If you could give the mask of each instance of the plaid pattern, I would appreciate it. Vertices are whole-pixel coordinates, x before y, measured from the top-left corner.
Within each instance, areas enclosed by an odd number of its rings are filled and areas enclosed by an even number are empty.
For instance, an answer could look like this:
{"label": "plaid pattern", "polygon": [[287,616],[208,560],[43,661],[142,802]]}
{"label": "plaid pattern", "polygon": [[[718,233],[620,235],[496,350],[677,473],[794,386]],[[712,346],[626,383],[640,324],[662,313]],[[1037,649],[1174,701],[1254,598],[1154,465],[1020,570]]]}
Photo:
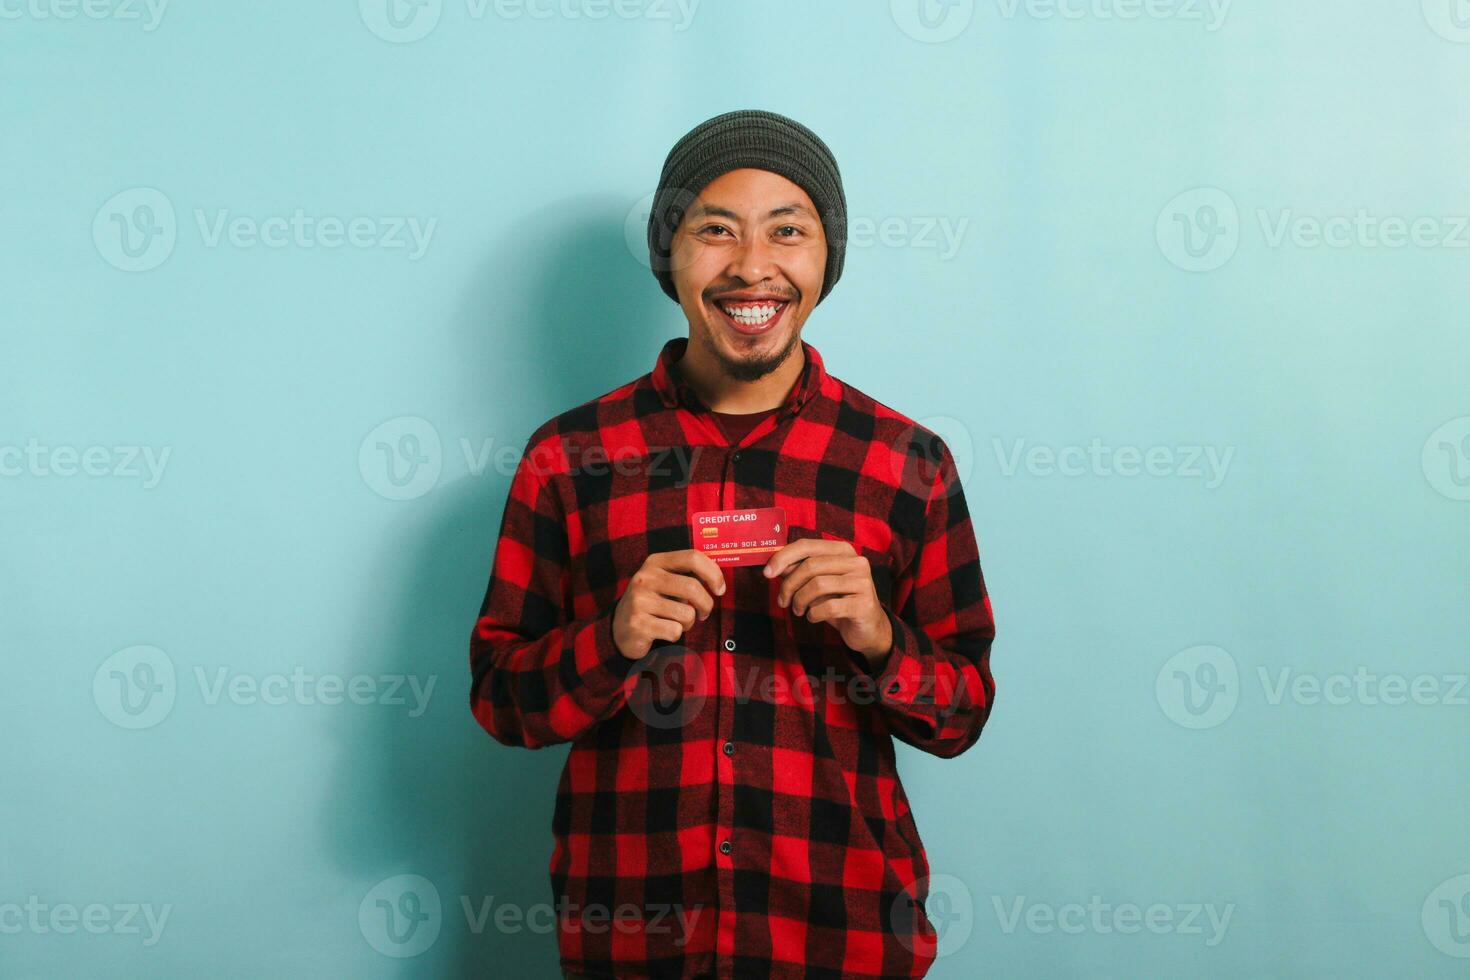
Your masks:
{"label": "plaid pattern", "polygon": [[[928,862],[895,765],[893,737],[938,756],[956,756],[976,742],[995,698],[989,658],[995,626],[965,500],[950,451],[938,436],[827,373],[818,351],[802,340],[807,366],[780,409],[731,446],[710,412],[674,369],[689,339],[666,342],[651,372],[551,419],[533,432],[511,483],[484,603],[470,640],[471,706],[477,722],[502,744],[535,748],[571,742],[556,798],[550,867],[563,969],[605,977],[922,977],[935,957],[936,934],[925,913]],[[658,642],[642,662],[625,659],[613,644],[612,615],[626,584],[648,554],[692,547],[688,516],[697,510],[785,507],[791,541],[809,535],[845,540],[866,557],[893,630],[893,651],[875,671],[827,623],[810,623],[776,604],[781,578],[765,579],[758,566],[725,568],[726,591],[678,644]]]}

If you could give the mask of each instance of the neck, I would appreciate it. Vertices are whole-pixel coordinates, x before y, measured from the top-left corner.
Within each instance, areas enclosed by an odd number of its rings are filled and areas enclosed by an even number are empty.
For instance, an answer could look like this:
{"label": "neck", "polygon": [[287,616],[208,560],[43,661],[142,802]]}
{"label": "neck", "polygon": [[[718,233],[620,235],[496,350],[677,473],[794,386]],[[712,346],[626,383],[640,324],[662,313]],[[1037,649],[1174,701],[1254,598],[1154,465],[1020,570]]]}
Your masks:
{"label": "neck", "polygon": [[703,402],[713,411],[735,414],[748,414],[776,408],[782,404],[801,375],[806,361],[804,350],[799,340],[783,361],[769,373],[753,381],[735,379],[726,374],[714,353],[691,337],[684,354],[676,365],[682,379],[693,388]]}

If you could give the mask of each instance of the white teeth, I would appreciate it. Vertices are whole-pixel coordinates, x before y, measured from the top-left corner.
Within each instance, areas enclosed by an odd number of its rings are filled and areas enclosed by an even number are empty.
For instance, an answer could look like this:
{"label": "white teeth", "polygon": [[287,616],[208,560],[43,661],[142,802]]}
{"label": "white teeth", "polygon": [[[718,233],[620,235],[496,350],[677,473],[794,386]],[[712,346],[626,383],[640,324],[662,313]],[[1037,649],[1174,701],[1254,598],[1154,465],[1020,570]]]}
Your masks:
{"label": "white teeth", "polygon": [[779,307],[775,304],[768,304],[760,306],[736,309],[729,306],[722,306],[722,308],[731,318],[744,325],[758,326],[765,323],[774,317]]}

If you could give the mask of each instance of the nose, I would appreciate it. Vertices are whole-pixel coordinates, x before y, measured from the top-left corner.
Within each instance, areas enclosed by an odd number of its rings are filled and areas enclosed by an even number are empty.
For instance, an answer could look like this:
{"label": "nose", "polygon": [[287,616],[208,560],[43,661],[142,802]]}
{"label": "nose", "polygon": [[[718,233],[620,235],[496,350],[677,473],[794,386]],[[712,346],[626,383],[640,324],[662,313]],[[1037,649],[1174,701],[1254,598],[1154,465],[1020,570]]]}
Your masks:
{"label": "nose", "polygon": [[754,284],[773,277],[776,266],[775,248],[760,235],[742,241],[733,248],[725,272],[728,277],[737,278],[747,283]]}

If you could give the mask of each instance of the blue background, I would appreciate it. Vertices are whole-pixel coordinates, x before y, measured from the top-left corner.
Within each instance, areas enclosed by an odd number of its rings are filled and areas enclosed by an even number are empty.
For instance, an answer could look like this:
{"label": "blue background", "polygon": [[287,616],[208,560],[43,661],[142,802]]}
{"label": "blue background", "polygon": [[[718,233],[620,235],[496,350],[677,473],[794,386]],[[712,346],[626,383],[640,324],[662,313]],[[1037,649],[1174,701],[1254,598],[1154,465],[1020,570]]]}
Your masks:
{"label": "blue background", "polygon": [[[834,374],[940,431],[960,459],[997,619],[995,711],[977,747],[953,761],[905,751],[900,764],[950,917],[933,977],[1463,976],[1470,953],[1470,781],[1465,780],[1470,492],[1467,181],[1470,3],[1234,2],[1222,13],[1194,0],[1074,0],[1071,6],[918,1],[494,6],[442,0],[388,21],[384,2],[171,4],[161,14],[104,0],[91,18],[55,0],[28,0],[0,17],[0,329],[3,683],[0,687],[0,973],[7,977],[554,976],[554,937],[525,928],[474,928],[462,908],[546,902],[552,792],[565,750],[511,751],[482,733],[467,710],[467,639],[483,592],[515,454],[538,422],[648,370],[662,341],[687,329],[646,268],[640,226],[666,149],[698,121],[731,108],[772,108],[809,124],[836,151],[855,227],[843,280],[804,328]],[[441,900],[433,941],[410,957],[374,924],[418,875]],[[300,210],[314,230],[269,246],[251,236]],[[272,705],[249,693],[295,671],[313,679]],[[362,702],[322,703],[320,680],[358,687]],[[330,222],[357,219],[358,242],[334,245]],[[1125,933],[1130,902],[1160,925]],[[130,904],[169,914],[154,936]],[[397,219],[431,230],[419,250]],[[1417,242],[1383,244],[1422,218]],[[1122,470],[1153,451],[1152,472]]]}

